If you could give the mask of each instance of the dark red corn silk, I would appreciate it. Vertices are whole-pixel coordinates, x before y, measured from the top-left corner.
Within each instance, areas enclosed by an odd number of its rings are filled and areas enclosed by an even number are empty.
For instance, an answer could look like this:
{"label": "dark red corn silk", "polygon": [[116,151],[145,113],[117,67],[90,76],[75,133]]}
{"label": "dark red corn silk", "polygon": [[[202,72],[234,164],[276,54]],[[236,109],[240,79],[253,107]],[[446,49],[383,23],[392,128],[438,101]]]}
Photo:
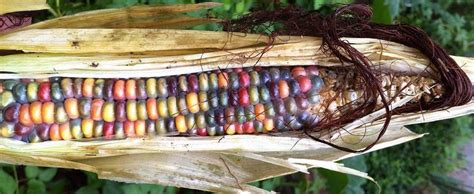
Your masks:
{"label": "dark red corn silk", "polygon": [[[404,24],[388,25],[371,23],[372,11],[369,6],[361,4],[354,4],[341,7],[328,16],[323,16],[318,12],[305,10],[295,7],[280,8],[273,11],[257,11],[237,19],[224,22],[224,30],[231,32],[256,33],[258,28],[271,24],[277,24],[281,27],[270,33],[270,41],[266,48],[258,57],[271,48],[272,43],[276,37],[282,35],[322,37],[323,41],[321,48],[326,54],[336,56],[342,63],[349,63],[354,65],[354,71],[362,76],[365,101],[356,108],[349,108],[338,118],[328,115],[319,122],[315,128],[304,128],[305,134],[315,140],[348,152],[363,152],[373,147],[380,139],[388,127],[392,113],[389,109],[389,100],[384,98],[382,88],[377,77],[380,72],[374,69],[370,60],[348,43],[339,38],[344,37],[373,38],[397,42],[419,50],[431,61],[430,67],[434,72],[433,78],[443,85],[445,92],[441,98],[428,102],[422,100],[419,104],[409,103],[397,109],[393,113],[403,113],[424,110],[429,110],[466,104],[472,99],[473,89],[469,78],[443,48],[436,43],[421,29],[413,26]],[[373,112],[376,107],[376,99],[379,94],[382,98],[382,102],[386,111],[384,124],[375,142],[360,150],[354,150],[336,145],[314,136],[310,132],[324,132],[331,133],[331,131]],[[271,84],[269,88],[272,95]]]}

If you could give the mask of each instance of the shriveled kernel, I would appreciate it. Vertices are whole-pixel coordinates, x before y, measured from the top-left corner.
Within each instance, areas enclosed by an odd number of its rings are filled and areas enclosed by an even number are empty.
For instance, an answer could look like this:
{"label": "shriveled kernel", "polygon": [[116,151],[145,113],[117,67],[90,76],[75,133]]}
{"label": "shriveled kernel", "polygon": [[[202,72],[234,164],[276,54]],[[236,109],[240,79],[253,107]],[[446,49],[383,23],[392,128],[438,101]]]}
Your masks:
{"label": "shriveled kernel", "polygon": [[15,100],[12,93],[9,91],[2,91],[4,92],[0,93],[0,109],[2,109],[16,102],[15,101]]}
{"label": "shriveled kernel", "polygon": [[178,79],[178,88],[180,93],[187,93],[188,91],[188,84],[186,76],[182,75],[183,76],[179,76]]}
{"label": "shriveled kernel", "polygon": [[183,115],[187,115],[189,112],[187,107],[185,94],[179,94],[181,95],[177,97],[177,104],[179,113]]}
{"label": "shriveled kernel", "polygon": [[102,120],[102,109],[104,104],[104,100],[100,99],[94,99],[92,102],[91,108],[91,112],[90,114],[92,119],[95,120]]}
{"label": "shriveled kernel", "polygon": [[143,136],[147,134],[151,136],[156,135],[157,131],[156,133],[156,124],[155,122],[157,121],[151,120],[146,120],[145,123],[146,130],[145,128],[146,134],[143,135]]}
{"label": "shriveled kernel", "polygon": [[115,101],[115,106],[114,110],[115,116],[115,120],[121,122],[125,122],[123,121],[127,120],[126,109],[126,102],[124,101],[117,101],[116,103]]}
{"label": "shriveled kernel", "polygon": [[[135,131],[135,135],[139,137],[142,137],[146,135],[147,129],[146,121],[144,120],[138,120],[134,122],[135,126],[134,124]],[[128,134],[126,134],[129,136],[132,136]]]}
{"label": "shriveled kernel", "polygon": [[68,121],[69,119],[68,117],[63,103],[56,103],[55,106],[55,122],[61,124]]}
{"label": "shriveled kernel", "polygon": [[247,120],[247,121],[251,121],[255,119],[255,110],[254,106],[248,106],[244,108],[245,112],[245,116]]}
{"label": "shriveled kernel", "polygon": [[[27,89],[27,98],[30,103],[38,100],[38,94],[39,84],[35,82],[30,82],[29,84],[28,82]],[[72,90],[71,91],[72,93]]]}
{"label": "shriveled kernel", "polygon": [[168,107],[166,98],[159,98],[158,101],[157,106],[159,117],[164,118],[168,118],[169,116],[168,111]]}
{"label": "shriveled kernel", "polygon": [[113,134],[115,138],[121,139],[126,137],[125,131],[124,130],[124,126],[123,122],[115,122],[114,124],[113,133],[115,134]]}
{"label": "shriveled kernel", "polygon": [[[82,89],[83,79],[81,78],[77,78],[75,79],[74,80],[73,85],[73,89],[74,97],[77,98],[81,98],[82,96]],[[40,85],[40,91],[41,89],[41,83]]]}
{"label": "shriveled kernel", "polygon": [[30,115],[32,120],[34,124],[39,124],[43,123],[42,116],[42,103],[38,101],[36,101],[30,104]]}
{"label": "shriveled kernel", "polygon": [[94,121],[91,119],[83,119],[81,122],[81,129],[83,134],[85,138],[92,138],[94,135]]}
{"label": "shriveled kernel", "polygon": [[138,120],[147,120],[148,118],[146,103],[146,101],[144,100],[138,100],[137,105],[137,116]]}
{"label": "shriveled kernel", "polygon": [[199,92],[198,96],[199,102],[199,107],[200,111],[208,111],[210,107],[209,106],[207,94],[208,93],[204,91],[200,91],[202,92]]}
{"label": "shriveled kernel", "polygon": [[85,97],[89,97],[89,98],[93,97],[93,92],[94,84],[95,80],[92,78],[88,78],[86,79],[85,79],[83,84],[82,91],[82,95]]}
{"label": "shriveled kernel", "polygon": [[16,123],[14,126],[15,135],[20,136],[26,136],[33,132],[33,130],[32,126],[26,126],[19,123]]}
{"label": "shriveled kernel", "polygon": [[218,77],[216,73],[210,73],[209,76],[209,89],[210,91],[217,90],[218,88]]}
{"label": "shriveled kernel", "polygon": [[73,137],[71,131],[69,122],[66,122],[59,125],[59,131],[60,135],[63,140],[69,140],[73,139]]}
{"label": "shriveled kernel", "polygon": [[125,95],[126,99],[131,100],[135,100],[136,98],[136,80],[132,79],[128,79],[125,84]]}
{"label": "shriveled kernel", "polygon": [[146,102],[146,109],[148,116],[148,117],[150,120],[154,120],[158,119],[158,115],[157,104],[156,100],[153,98],[148,98]]}
{"label": "shriveled kernel", "polygon": [[167,131],[168,133],[172,133],[177,132],[177,129],[175,123],[175,119],[173,118],[169,118],[165,120]]}
{"label": "shriveled kernel", "polygon": [[145,80],[141,79],[138,79],[136,80],[137,84],[136,91],[137,95],[137,99],[141,100],[145,100],[149,97],[146,94],[146,87]]}
{"label": "shriveled kernel", "polygon": [[[94,137],[102,137],[104,133],[104,122],[102,121],[93,121],[94,123],[93,131]],[[86,119],[89,120],[93,120],[91,119]],[[84,133],[86,133],[85,131]]]}
{"label": "shriveled kernel", "polygon": [[158,79],[157,88],[157,93],[158,97],[164,98],[168,97],[169,93],[168,92],[168,84],[166,79],[164,78],[160,78]]}
{"label": "shriveled kernel", "polygon": [[81,120],[79,119],[74,119],[70,121],[70,126],[72,137],[75,139],[82,139],[84,136],[83,132],[81,128]]}
{"label": "shriveled kernel", "polygon": [[79,107],[78,100],[74,98],[69,98],[64,101],[64,103],[65,109],[67,114],[69,118],[74,119],[79,118],[80,115],[79,111]]}
{"label": "shriveled kernel", "polygon": [[254,110],[255,108],[254,112],[255,110],[255,116],[256,120],[263,121],[265,118],[265,108],[263,104],[256,104]]}
{"label": "shriveled kernel", "polygon": [[198,96],[195,92],[191,92],[187,94],[186,97],[187,106],[190,113],[195,113],[199,112],[199,103]]}
{"label": "shriveled kernel", "polygon": [[178,90],[177,81],[176,77],[172,76],[174,77],[168,77],[167,80],[167,87],[169,96],[175,96],[179,93],[177,92]]}
{"label": "shriveled kernel", "polygon": [[62,140],[61,134],[59,129],[59,125],[57,124],[52,124],[49,129],[49,136],[51,140],[55,141]]}
{"label": "shriveled kernel", "polygon": [[317,104],[320,103],[320,96],[318,92],[314,90],[309,92],[306,95],[306,97],[309,103],[313,104]]}
{"label": "shriveled kernel", "polygon": [[126,103],[126,111],[127,119],[130,121],[136,121],[138,119],[137,114],[137,104],[135,100],[128,100]]}
{"label": "shriveled kernel", "polygon": [[[64,98],[74,98],[73,82],[71,78],[63,78],[60,83]],[[31,87],[36,87],[36,91],[38,87],[38,84],[34,82],[29,82],[28,88],[30,88],[30,83],[32,86]],[[30,102],[35,101],[38,99],[33,99],[35,100],[31,100]],[[33,85],[37,85],[35,86],[33,86]],[[31,84],[33,83],[35,84]]]}
{"label": "shriveled kernel", "polygon": [[206,128],[207,124],[206,123],[205,114],[203,112],[199,112],[195,114],[196,126],[196,127],[201,129]]}
{"label": "shriveled kernel", "polygon": [[230,72],[229,75],[229,82],[228,80],[230,87],[230,89],[235,90],[237,90],[238,89],[240,84],[239,83],[239,77],[238,73],[234,72]]}
{"label": "shriveled kernel", "polygon": [[255,105],[255,104],[259,103],[259,95],[258,88],[255,86],[251,86],[248,88],[249,100],[250,104]]}
{"label": "shriveled kernel", "polygon": [[102,110],[102,117],[105,122],[114,122],[115,120],[115,116],[114,109],[115,109],[114,105],[115,105],[113,101],[108,101],[104,103]]}
{"label": "shriveled kernel", "polygon": [[126,99],[125,92],[125,81],[123,80],[116,80],[114,84],[113,91],[113,99],[116,100],[124,100]]}
{"label": "shriveled kernel", "polygon": [[201,73],[198,78],[199,78],[199,87],[200,91],[205,92],[207,92],[209,89],[209,79],[207,73]]}
{"label": "shriveled kernel", "polygon": [[147,97],[146,88],[145,80],[141,79],[137,79],[139,80],[136,80],[136,91],[137,99],[142,100],[146,100],[148,96]]}
{"label": "shriveled kernel", "polygon": [[113,79],[107,79],[105,82],[103,90],[103,95],[106,100],[113,100],[114,98],[114,85],[115,83]]}
{"label": "shriveled kernel", "polygon": [[172,117],[175,117],[179,115],[178,107],[177,104],[177,100],[175,96],[169,96],[167,99],[168,110],[168,114]]}
{"label": "shriveled kernel", "polygon": [[198,92],[199,90],[199,85],[197,76],[194,74],[190,74],[192,75],[188,75],[188,82],[189,86],[188,84],[189,90],[191,92]]}
{"label": "shriveled kernel", "polygon": [[0,124],[0,135],[3,137],[9,138],[14,136],[15,135],[14,124],[15,123],[3,122],[1,123]]}
{"label": "shriveled kernel", "polygon": [[147,78],[146,85],[146,91],[148,98],[156,98],[158,97],[157,88],[157,82],[155,78],[149,78],[148,80]]}
{"label": "shriveled kernel", "polygon": [[55,104],[52,102],[46,102],[42,104],[41,111],[42,117],[42,121],[47,124],[53,124],[55,121]]}
{"label": "shriveled kernel", "polygon": [[167,133],[166,124],[165,125],[165,120],[161,118],[160,118],[156,120],[155,125],[156,129],[156,133],[159,135],[163,135]]}
{"label": "shriveled kernel", "polygon": [[39,85],[38,94],[38,99],[42,102],[47,102],[51,101],[51,86],[49,82],[44,82]]}
{"label": "shriveled kernel", "polygon": [[319,71],[317,67],[314,65],[312,66],[308,66],[305,68],[308,75],[308,76],[319,75]]}
{"label": "shriveled kernel", "polygon": [[33,124],[33,122],[30,115],[29,110],[29,104],[22,104],[19,111],[19,122],[23,125],[28,126],[32,126]]}

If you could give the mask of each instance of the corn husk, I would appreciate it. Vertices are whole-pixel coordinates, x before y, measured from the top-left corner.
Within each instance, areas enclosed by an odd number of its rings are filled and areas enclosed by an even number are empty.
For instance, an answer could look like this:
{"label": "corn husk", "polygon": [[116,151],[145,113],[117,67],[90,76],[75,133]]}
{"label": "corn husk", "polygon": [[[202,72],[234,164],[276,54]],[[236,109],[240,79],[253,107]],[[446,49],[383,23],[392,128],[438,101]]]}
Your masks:
{"label": "corn husk", "polygon": [[0,15],[7,13],[23,11],[30,11],[41,10],[50,9],[49,5],[48,5],[46,0],[16,0],[12,1],[8,0],[4,0],[0,1]]}
{"label": "corn husk", "polygon": [[[265,46],[270,39],[262,35],[168,29],[149,29],[157,26],[127,28],[127,21],[120,20],[112,26],[105,19],[97,24],[81,25],[80,17],[70,16],[49,21],[0,36],[0,50],[15,50],[27,53],[0,56],[0,78],[42,78],[55,76],[120,78],[141,77],[156,77],[198,72],[232,67],[309,65],[332,66],[342,66],[336,58],[325,55],[318,48],[322,45],[319,37],[278,37],[270,50]],[[297,172],[307,173],[308,169],[318,167],[355,175],[372,180],[367,174],[344,167],[336,161],[357,155],[341,151],[309,139],[300,133],[267,135],[239,135],[219,137],[159,137],[131,138],[119,140],[63,141],[28,144],[0,137],[0,162],[17,164],[79,169],[97,173],[100,178],[135,183],[151,183],[218,192],[242,192],[263,193],[268,192],[252,186],[247,183]],[[429,62],[419,51],[393,42],[362,38],[344,38],[381,69],[415,75],[424,73]],[[439,110],[394,115],[386,133],[372,151],[389,147],[419,138],[426,134],[416,134],[407,129],[406,125],[436,121],[474,113],[474,101],[466,105]],[[345,128],[350,130],[322,137],[337,144],[354,149],[362,149],[375,140],[384,120],[375,120],[384,111],[377,111],[372,114],[353,122]],[[454,57],[466,73],[474,80],[474,59]],[[120,13],[138,14],[147,7],[111,10],[114,19],[120,18]],[[170,13],[179,13],[207,7],[205,4],[187,9],[180,7],[167,7]],[[94,18],[110,12],[96,11],[79,15]],[[416,96],[411,96],[391,105],[393,109],[402,105]],[[59,21],[66,22],[66,27],[59,26]]]}

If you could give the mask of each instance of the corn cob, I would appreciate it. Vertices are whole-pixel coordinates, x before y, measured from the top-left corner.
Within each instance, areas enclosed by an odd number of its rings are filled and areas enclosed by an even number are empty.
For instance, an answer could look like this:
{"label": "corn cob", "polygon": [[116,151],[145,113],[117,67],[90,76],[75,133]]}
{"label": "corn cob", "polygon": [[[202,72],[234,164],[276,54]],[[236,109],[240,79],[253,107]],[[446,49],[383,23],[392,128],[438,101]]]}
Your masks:
{"label": "corn cob", "polygon": [[[2,80],[0,87],[0,107],[2,114],[0,118],[0,132],[2,137],[13,138],[29,142],[37,142],[51,140],[65,140],[89,138],[122,138],[134,136],[156,135],[171,135],[182,134],[204,136],[265,133],[278,131],[299,130],[303,128],[314,128],[322,118],[328,114],[339,115],[341,107],[347,104],[355,104],[362,99],[363,92],[360,88],[360,76],[347,72],[337,73],[330,69],[319,69],[315,66],[286,68],[262,68],[234,69],[196,74],[156,78],[127,79],[53,78],[46,80]],[[386,96],[395,100],[405,95],[412,95],[421,90],[428,94],[422,96],[428,101],[443,95],[442,87],[429,78],[383,74],[379,77],[386,92]],[[335,89],[343,87],[343,93]],[[395,97],[400,90],[402,95]]]}

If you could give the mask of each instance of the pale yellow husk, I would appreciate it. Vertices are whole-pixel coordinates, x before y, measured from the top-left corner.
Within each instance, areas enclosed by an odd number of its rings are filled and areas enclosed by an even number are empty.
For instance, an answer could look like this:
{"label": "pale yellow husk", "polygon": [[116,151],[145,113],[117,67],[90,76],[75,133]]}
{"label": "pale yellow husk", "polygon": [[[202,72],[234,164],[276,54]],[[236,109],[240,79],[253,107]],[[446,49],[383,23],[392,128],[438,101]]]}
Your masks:
{"label": "pale yellow husk", "polygon": [[[319,51],[322,41],[317,37],[278,37],[271,49],[265,51],[269,38],[262,35],[166,29],[149,29],[154,26],[127,28],[128,21],[123,20],[111,26],[105,19],[96,24],[80,25],[80,17],[70,16],[41,23],[0,36],[0,50],[16,50],[28,53],[0,56],[0,78],[42,78],[55,76],[127,78],[132,77],[155,77],[198,72],[233,67],[306,65],[341,66],[338,60]],[[319,167],[372,179],[367,174],[344,167],[333,162],[357,155],[344,152],[314,141],[301,134],[276,134],[275,136],[259,135],[239,135],[219,137],[154,137],[101,141],[63,141],[28,144],[0,137],[0,162],[18,164],[79,169],[97,173],[101,178],[134,183],[152,183],[219,192],[242,192],[263,193],[267,191],[251,186],[246,183],[297,172],[307,173],[310,168]],[[381,70],[415,75],[424,73],[429,62],[419,51],[393,42],[361,38],[344,38],[366,56]],[[474,113],[474,101],[466,105],[435,111],[411,113],[393,116],[390,127],[380,141],[371,151],[386,148],[422,137],[425,134],[415,134],[403,126],[446,119]],[[374,113],[345,127],[351,130],[325,136],[327,140],[354,149],[361,149],[374,141],[382,125],[383,120],[373,120],[383,111]],[[151,9],[160,10],[159,8],[136,7],[135,8],[99,11],[78,15],[91,18],[112,14],[111,18],[118,19],[124,11],[133,16],[142,13],[135,10]],[[474,80],[474,59],[454,57],[466,73]],[[212,7],[212,3],[193,7],[167,8],[172,14]],[[401,106],[413,96],[394,103],[391,107]],[[153,17],[160,14],[150,12],[143,15]],[[60,21],[65,22],[66,27],[59,26]]]}
{"label": "pale yellow husk", "polygon": [[7,13],[23,11],[30,11],[41,10],[50,9],[49,5],[47,4],[47,0],[0,0],[0,15]]}

